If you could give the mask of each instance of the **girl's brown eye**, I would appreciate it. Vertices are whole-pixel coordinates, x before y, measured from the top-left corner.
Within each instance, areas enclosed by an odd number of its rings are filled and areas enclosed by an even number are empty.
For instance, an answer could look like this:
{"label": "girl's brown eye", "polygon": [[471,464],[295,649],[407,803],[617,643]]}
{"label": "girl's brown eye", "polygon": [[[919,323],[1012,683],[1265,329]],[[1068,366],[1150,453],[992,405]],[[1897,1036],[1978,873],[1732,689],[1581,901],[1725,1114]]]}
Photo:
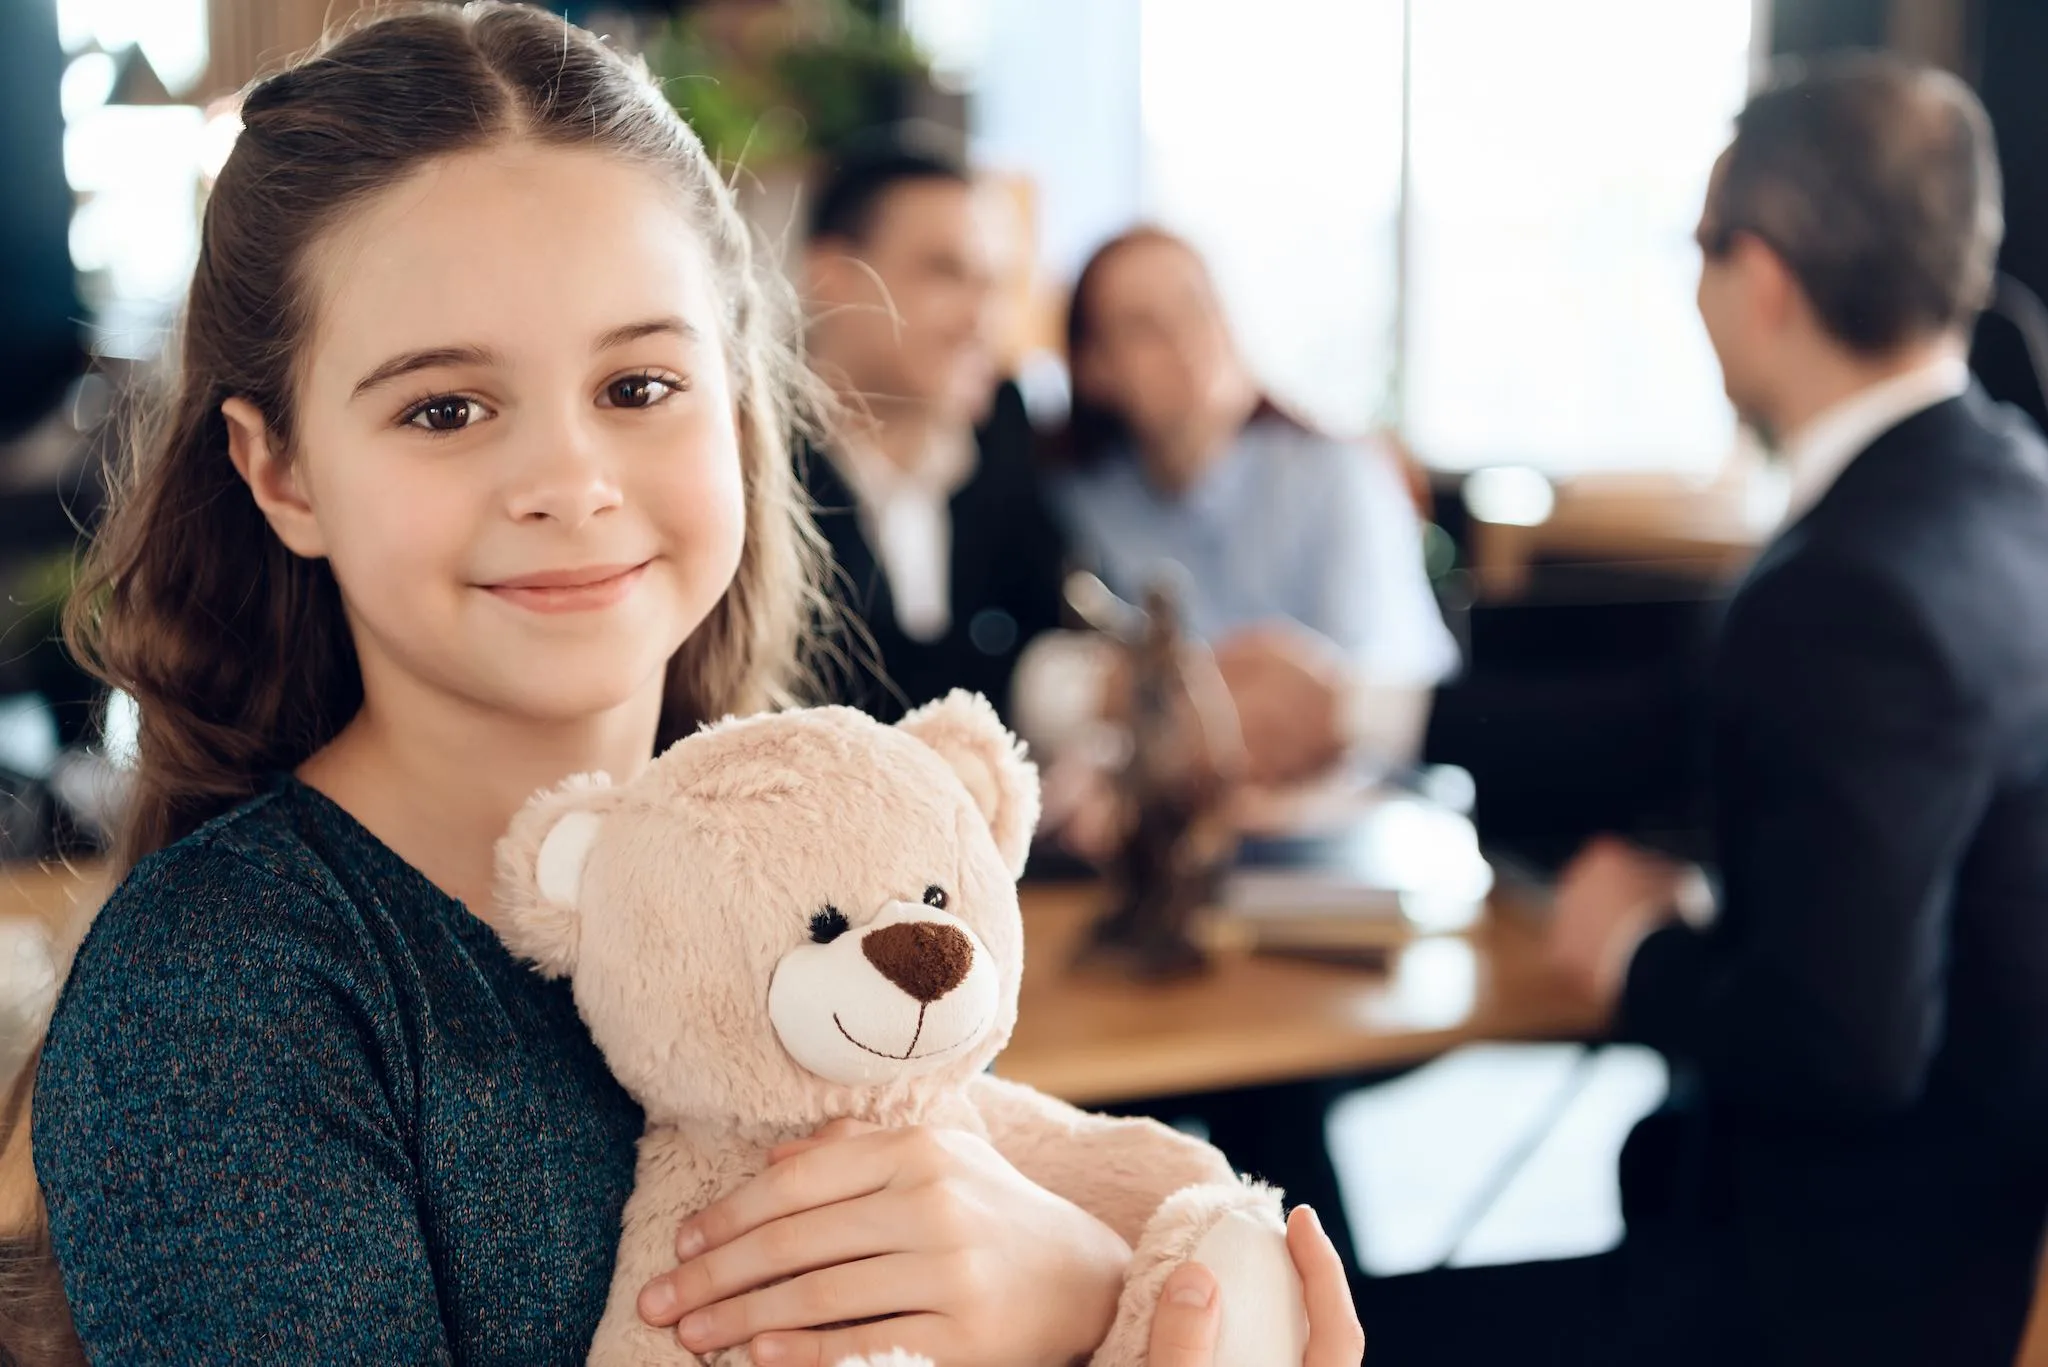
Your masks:
{"label": "girl's brown eye", "polygon": [[627,409],[651,407],[670,397],[680,387],[670,381],[648,374],[624,376],[606,386],[605,395],[608,406]]}
{"label": "girl's brown eye", "polygon": [[457,396],[438,396],[416,406],[407,417],[407,425],[437,432],[450,432],[460,430],[469,425],[478,406],[473,400]]}

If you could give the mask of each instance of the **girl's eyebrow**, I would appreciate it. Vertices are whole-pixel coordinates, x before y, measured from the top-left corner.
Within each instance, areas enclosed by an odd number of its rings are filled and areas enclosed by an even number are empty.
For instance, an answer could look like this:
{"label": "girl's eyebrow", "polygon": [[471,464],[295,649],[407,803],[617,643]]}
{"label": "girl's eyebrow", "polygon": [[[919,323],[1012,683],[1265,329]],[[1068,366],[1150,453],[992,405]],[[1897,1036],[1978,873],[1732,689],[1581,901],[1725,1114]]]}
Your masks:
{"label": "girl's eyebrow", "polygon": [[450,346],[424,349],[403,353],[382,363],[362,378],[354,387],[351,397],[358,397],[397,378],[424,369],[467,365],[485,367],[498,364],[500,359],[497,353],[487,348],[471,346]]}
{"label": "girl's eyebrow", "polygon": [[627,324],[604,333],[597,340],[594,350],[601,352],[651,335],[671,334],[686,342],[694,342],[698,337],[697,330],[679,316],[669,315]]}
{"label": "girl's eyebrow", "polygon": [[[488,348],[473,346],[447,346],[430,348],[403,353],[384,362],[365,375],[354,387],[351,397],[358,397],[402,376],[424,369],[458,366],[490,367],[501,363],[500,354]],[[686,342],[694,342],[699,335],[696,329],[679,317],[671,315],[633,322],[607,331],[597,339],[593,350],[600,352],[652,335],[671,334]]]}

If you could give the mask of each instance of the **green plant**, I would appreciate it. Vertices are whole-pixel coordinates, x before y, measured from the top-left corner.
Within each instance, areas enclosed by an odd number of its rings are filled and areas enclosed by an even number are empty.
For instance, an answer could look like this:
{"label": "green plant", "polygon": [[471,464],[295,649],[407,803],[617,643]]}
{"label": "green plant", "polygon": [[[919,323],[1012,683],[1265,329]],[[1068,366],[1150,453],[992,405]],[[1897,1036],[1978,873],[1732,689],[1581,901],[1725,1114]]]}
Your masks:
{"label": "green plant", "polygon": [[0,645],[22,650],[55,636],[63,605],[69,596],[75,575],[76,555],[68,549],[10,567],[4,579],[0,579]]}
{"label": "green plant", "polygon": [[666,23],[653,34],[643,50],[651,72],[663,81],[664,93],[722,163],[763,169],[834,151],[854,135],[898,116],[905,90],[929,78],[929,63],[904,33],[845,0],[812,0],[788,7],[729,7],[752,13],[736,19],[714,2]]}

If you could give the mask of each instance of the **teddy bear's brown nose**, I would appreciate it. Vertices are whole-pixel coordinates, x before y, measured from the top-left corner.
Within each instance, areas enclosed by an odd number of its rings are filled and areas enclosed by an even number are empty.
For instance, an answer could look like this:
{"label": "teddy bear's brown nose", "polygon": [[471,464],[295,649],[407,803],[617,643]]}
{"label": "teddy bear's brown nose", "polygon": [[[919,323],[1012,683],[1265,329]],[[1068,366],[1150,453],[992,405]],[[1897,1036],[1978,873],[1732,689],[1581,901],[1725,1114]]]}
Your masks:
{"label": "teddy bear's brown nose", "polygon": [[945,996],[965,979],[972,965],[973,945],[966,935],[956,928],[940,923],[918,921],[897,923],[867,933],[861,947],[866,958],[885,977],[923,1005]]}

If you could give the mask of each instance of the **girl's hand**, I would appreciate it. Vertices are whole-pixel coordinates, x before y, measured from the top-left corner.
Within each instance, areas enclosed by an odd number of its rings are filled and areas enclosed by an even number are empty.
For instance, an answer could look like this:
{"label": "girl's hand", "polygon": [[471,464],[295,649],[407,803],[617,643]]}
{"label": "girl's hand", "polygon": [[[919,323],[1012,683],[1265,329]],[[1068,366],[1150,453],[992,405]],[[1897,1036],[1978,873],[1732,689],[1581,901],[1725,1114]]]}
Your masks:
{"label": "girl's hand", "polygon": [[[1287,1235],[1289,1248],[1303,1284],[1310,1330],[1302,1367],[1360,1367],[1366,1341],[1350,1296],[1343,1262],[1310,1207],[1298,1206],[1289,1217]],[[1214,1356],[1221,1322],[1214,1274],[1197,1262],[1176,1269],[1166,1281],[1152,1327],[1148,1360],[1151,1367],[1219,1367]]]}
{"label": "girl's hand", "polygon": [[[676,1326],[681,1344],[697,1354],[748,1343],[755,1361],[780,1367],[822,1367],[845,1357],[899,1348],[959,1367],[1048,1367],[1087,1357],[1108,1333],[1131,1251],[1105,1224],[1025,1179],[987,1143],[966,1133],[926,1127],[888,1130],[837,1121],[812,1138],[772,1152],[769,1169],[683,1224],[677,1236],[678,1269],[644,1287],[638,1303],[643,1320],[658,1327]],[[824,1329],[881,1317],[884,1322]]]}

